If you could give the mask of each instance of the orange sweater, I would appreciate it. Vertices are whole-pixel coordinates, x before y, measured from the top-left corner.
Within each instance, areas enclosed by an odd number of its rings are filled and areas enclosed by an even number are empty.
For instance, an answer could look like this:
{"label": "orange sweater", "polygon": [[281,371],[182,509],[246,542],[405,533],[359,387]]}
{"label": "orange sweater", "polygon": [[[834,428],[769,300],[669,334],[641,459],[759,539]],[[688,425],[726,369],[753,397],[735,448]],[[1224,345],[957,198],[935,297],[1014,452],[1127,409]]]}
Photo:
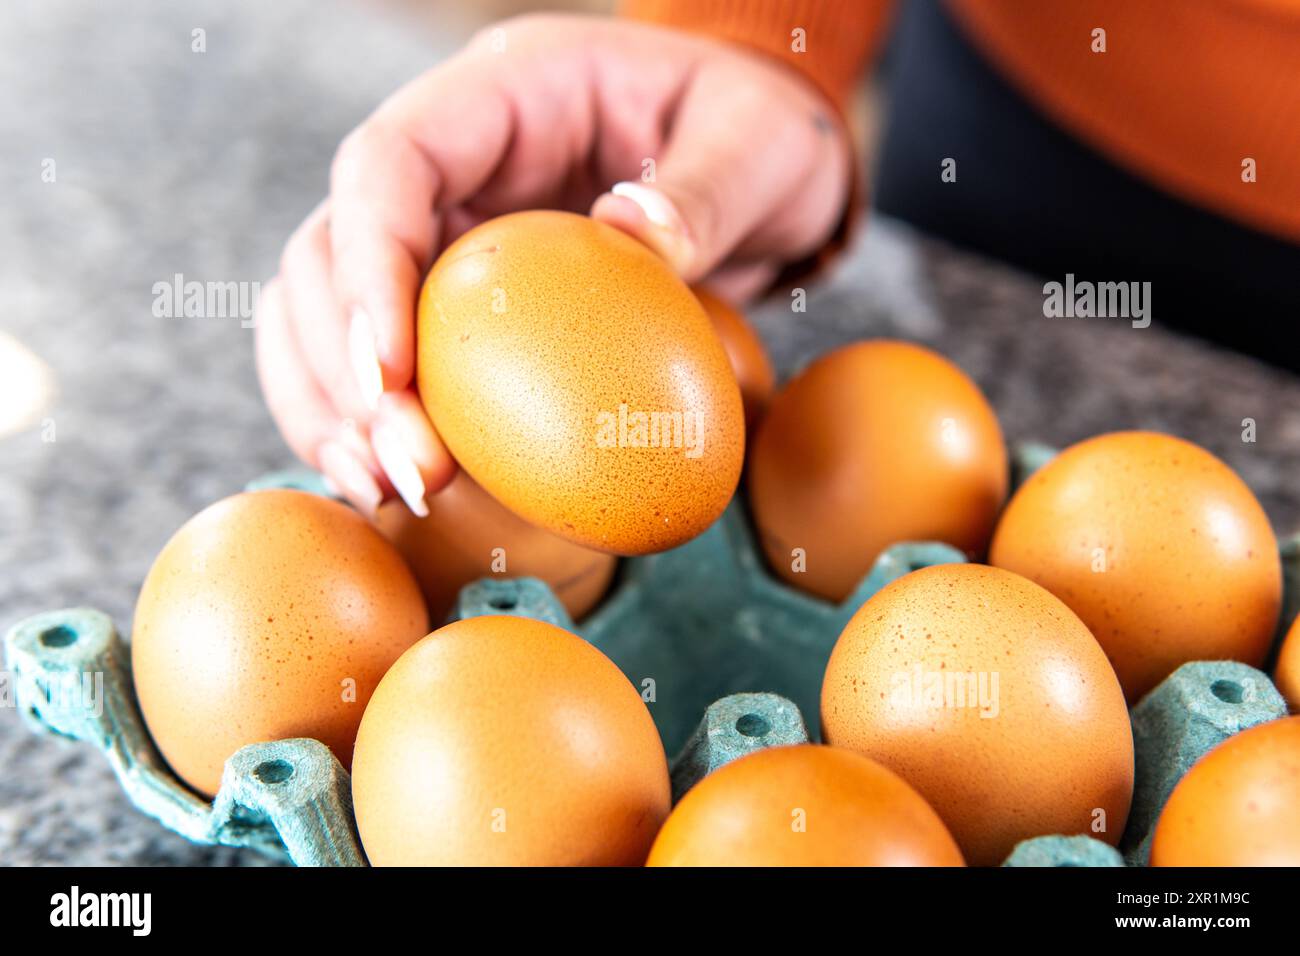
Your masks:
{"label": "orange sweater", "polygon": [[[948,7],[978,48],[1022,94],[1073,134],[1119,164],[1175,196],[1262,231],[1300,243],[1300,0],[948,0]],[[704,32],[764,50],[797,67],[842,107],[884,32],[893,0],[625,0],[623,12],[632,17]],[[803,29],[804,52],[796,52],[793,31]],[[1094,52],[1099,30],[1104,30],[1105,52]],[[1255,182],[1242,177],[1252,159]]]}

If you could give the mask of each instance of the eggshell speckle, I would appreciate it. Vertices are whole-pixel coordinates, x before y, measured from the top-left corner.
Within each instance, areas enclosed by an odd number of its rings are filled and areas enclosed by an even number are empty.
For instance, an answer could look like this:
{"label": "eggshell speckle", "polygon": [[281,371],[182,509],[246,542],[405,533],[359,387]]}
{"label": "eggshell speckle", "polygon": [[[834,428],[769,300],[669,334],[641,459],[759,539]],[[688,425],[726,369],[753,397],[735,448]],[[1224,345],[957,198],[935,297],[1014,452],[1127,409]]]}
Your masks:
{"label": "eggshell speckle", "polygon": [[481,578],[535,577],[546,582],[574,619],[581,619],[603,596],[614,574],[618,560],[612,555],[587,549],[524,521],[492,498],[461,470],[448,487],[426,499],[430,515],[419,519],[399,500],[382,505],[375,519],[379,528],[401,553],[415,573],[434,622],[444,622],[455,603],[461,588]]}
{"label": "eggshell speckle", "polygon": [[561,212],[535,211],[502,216],[472,229],[449,246],[430,271],[420,296],[417,343],[418,390],[433,423],[456,459],[493,497],[532,523],[584,546],[617,554],[643,554],[671,548],[699,534],[721,514],[736,488],[744,453],[744,420],[740,393],[721,342],[696,297],[662,260],[627,234],[586,217]]}
{"label": "eggshell speckle", "polygon": [[982,555],[1007,490],[1008,472],[1005,446],[997,418],[976,385],[949,361],[927,349],[897,341],[867,341],[841,348],[815,361],[774,397],[756,435],[748,473],[750,503],[769,565],[790,584],[833,601],[843,601],[868,572],[883,549],[901,541],[943,541],[972,555]]}
{"label": "eggshell speckle", "polygon": [[353,771],[353,797],[361,840],[372,865],[641,865],[671,805],[668,769],[660,737],[638,692],[610,660],[581,638],[548,623],[514,616],[485,616],[447,624],[411,648],[389,671],[369,702],[358,736]]}
{"label": "eggshell speckle", "polygon": [[1163,434],[1136,431],[1107,434],[1071,446],[1030,477],[1005,508],[990,549],[990,563],[1024,574],[1058,596],[1084,621],[1108,655],[1132,704],[1184,662],[1231,658],[1256,666],[1262,662],[1277,624],[1283,579],[1276,540],[1264,511],[1250,490],[1226,464],[1194,444]]}
{"label": "eggshell speckle", "polygon": [[821,704],[824,741],[876,759],[916,788],[946,823],[971,865],[1000,864],[1019,840],[1039,835],[1084,833],[1115,845],[1124,829],[1133,788],[1133,740],[1123,694],[1103,652],[1078,618],[1054,596],[1017,574],[981,565],[948,564],[920,569],[889,584],[861,607],[840,635],[825,673]]}
{"label": "eggshell speckle", "polygon": [[1300,738],[1300,717],[1289,717],[1254,726],[1226,740],[1199,760],[1175,787],[1158,820],[1152,841],[1150,863],[1154,866],[1300,866]]}
{"label": "eggshell speckle", "polygon": [[744,756],[708,775],[685,795],[662,828],[650,854],[648,866],[963,866],[961,853],[941,820],[912,787],[876,762],[844,750],[816,745],[767,748]]}
{"label": "eggshell speckle", "polygon": [[197,790],[210,796],[218,789],[225,760],[243,745],[284,738],[311,737],[326,743],[345,766],[350,764],[356,731],[371,693],[390,664],[428,630],[427,612],[416,583],[397,551],[363,518],[342,504],[298,490],[265,490],[233,496],[206,508],[177,531],[155,560],[138,598],[131,644],[133,674],[140,707],[154,742],[176,773]]}

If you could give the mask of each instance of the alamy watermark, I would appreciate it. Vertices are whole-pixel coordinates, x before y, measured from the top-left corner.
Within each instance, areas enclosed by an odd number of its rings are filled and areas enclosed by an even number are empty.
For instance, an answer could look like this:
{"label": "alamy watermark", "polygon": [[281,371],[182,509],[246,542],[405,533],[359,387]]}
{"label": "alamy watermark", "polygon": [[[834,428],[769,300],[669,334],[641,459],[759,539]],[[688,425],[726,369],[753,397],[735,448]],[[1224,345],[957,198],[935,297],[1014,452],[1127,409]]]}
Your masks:
{"label": "alamy watermark", "polygon": [[634,411],[625,403],[621,403],[616,411],[599,411],[595,417],[596,432],[595,439],[597,448],[678,448],[683,450],[684,457],[694,459],[703,454],[704,434],[703,412],[697,411]]}
{"label": "alamy watermark", "polygon": [[[104,675],[102,671],[90,672],[69,672],[49,674],[41,686],[40,691],[49,707],[54,710],[83,712],[96,718],[101,717],[104,711]],[[19,705],[18,691],[14,675],[7,671],[0,671],[0,708],[15,708]]]}
{"label": "alamy watermark", "polygon": [[158,318],[238,318],[243,329],[255,328],[255,314],[261,283],[254,281],[187,281],[182,273],[176,273],[170,281],[156,281],[151,288],[154,298],[152,308],[153,315]]}
{"label": "alamy watermark", "polygon": [[1000,711],[999,696],[999,673],[995,671],[926,670],[918,663],[909,670],[896,671],[890,678],[890,701],[893,706],[906,710],[921,708],[938,709],[978,709],[980,718],[991,719],[997,717]]}
{"label": "alamy watermark", "polygon": [[117,927],[129,929],[135,937],[149,936],[151,932],[152,895],[148,892],[82,892],[79,886],[74,884],[67,893],[55,893],[50,899],[50,926],[58,928],[88,927],[93,928]]}
{"label": "alamy watermark", "polygon": [[1050,281],[1043,285],[1043,314],[1050,318],[1098,317],[1131,319],[1132,328],[1147,328],[1151,322],[1151,282],[1094,282],[1085,280],[1077,281],[1073,273],[1067,273],[1064,282]]}

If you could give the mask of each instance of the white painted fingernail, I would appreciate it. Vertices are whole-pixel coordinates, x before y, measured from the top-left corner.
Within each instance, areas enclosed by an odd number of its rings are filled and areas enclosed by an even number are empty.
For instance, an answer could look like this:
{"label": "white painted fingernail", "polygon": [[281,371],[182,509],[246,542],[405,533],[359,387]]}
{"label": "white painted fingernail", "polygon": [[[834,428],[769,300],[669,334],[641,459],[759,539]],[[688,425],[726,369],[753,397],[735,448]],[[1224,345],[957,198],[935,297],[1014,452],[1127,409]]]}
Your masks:
{"label": "white painted fingernail", "polygon": [[378,400],[383,391],[383,378],[378,356],[374,325],[368,314],[359,308],[355,308],[351,315],[348,340],[351,363],[363,399],[371,410],[378,408]]}
{"label": "white painted fingernail", "polygon": [[675,207],[670,200],[661,193],[642,184],[629,181],[622,181],[613,185],[611,193],[636,203],[651,222],[663,228],[678,232],[683,232],[683,222]]}
{"label": "white painted fingernail", "polygon": [[639,238],[653,249],[679,273],[684,275],[692,271],[695,258],[695,248],[683,220],[670,200],[660,192],[638,183],[623,181],[615,184],[611,190],[612,194],[631,201],[639,207],[645,216],[649,226]]}
{"label": "white painted fingernail", "polygon": [[336,441],[331,440],[322,444],[317,454],[317,459],[322,470],[336,487],[340,488],[356,507],[368,516],[373,516],[382,498],[382,493],[374,478],[362,463],[358,460],[342,445]]}
{"label": "white painted fingernail", "polygon": [[372,430],[371,442],[376,456],[389,479],[412,513],[419,517],[428,517],[429,510],[425,500],[426,488],[421,474],[412,457],[407,451],[400,435],[391,425],[378,425]]}

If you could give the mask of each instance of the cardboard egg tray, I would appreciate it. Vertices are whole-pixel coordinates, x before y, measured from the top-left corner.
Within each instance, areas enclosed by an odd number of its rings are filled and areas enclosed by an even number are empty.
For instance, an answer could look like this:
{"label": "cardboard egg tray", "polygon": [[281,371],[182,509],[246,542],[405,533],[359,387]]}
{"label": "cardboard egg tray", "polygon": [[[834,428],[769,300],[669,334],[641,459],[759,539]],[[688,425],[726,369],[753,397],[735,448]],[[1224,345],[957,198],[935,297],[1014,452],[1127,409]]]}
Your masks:
{"label": "cardboard egg tray", "polygon": [[[763,747],[817,740],[821,679],[834,642],[859,606],[889,582],[919,567],[965,559],[943,543],[902,543],[887,550],[852,595],[837,606],[804,594],[775,579],[764,566],[740,497],[707,532],[673,551],[623,561],[619,578],[602,604],[577,627],[547,586],[537,579],[483,579],[463,588],[453,618],[508,613],[545,620],[578,633],[610,657],[642,693],[669,752],[674,802],[706,774],[744,754]],[[6,666],[13,676],[19,712],[34,730],[93,744],[105,754],[129,800],[141,811],[195,842],[251,848],[302,866],[360,866],[366,863],[355,829],[349,775],[323,743],[306,738],[246,745],[228,760],[217,796],[211,803],[195,794],[172,773],[150,740],[135,700],[128,650],[107,614],[79,607],[39,614],[19,622],[5,636]],[[1174,785],[1198,758],[1232,734],[1286,714],[1286,704],[1265,674],[1239,662],[1186,663],[1131,709],[1136,767],[1134,800],[1120,850],[1086,836],[1045,836],[1019,843],[1004,866],[1144,866],[1154,822]],[[1300,535],[1282,544],[1285,583],[1284,624],[1293,618],[1300,603]],[[319,475],[297,470],[265,477],[248,487],[294,487],[325,494]],[[1013,454],[1013,482],[1017,484],[1053,454],[1041,445],[1022,445]],[[94,694],[83,693],[84,681],[103,680]]]}

